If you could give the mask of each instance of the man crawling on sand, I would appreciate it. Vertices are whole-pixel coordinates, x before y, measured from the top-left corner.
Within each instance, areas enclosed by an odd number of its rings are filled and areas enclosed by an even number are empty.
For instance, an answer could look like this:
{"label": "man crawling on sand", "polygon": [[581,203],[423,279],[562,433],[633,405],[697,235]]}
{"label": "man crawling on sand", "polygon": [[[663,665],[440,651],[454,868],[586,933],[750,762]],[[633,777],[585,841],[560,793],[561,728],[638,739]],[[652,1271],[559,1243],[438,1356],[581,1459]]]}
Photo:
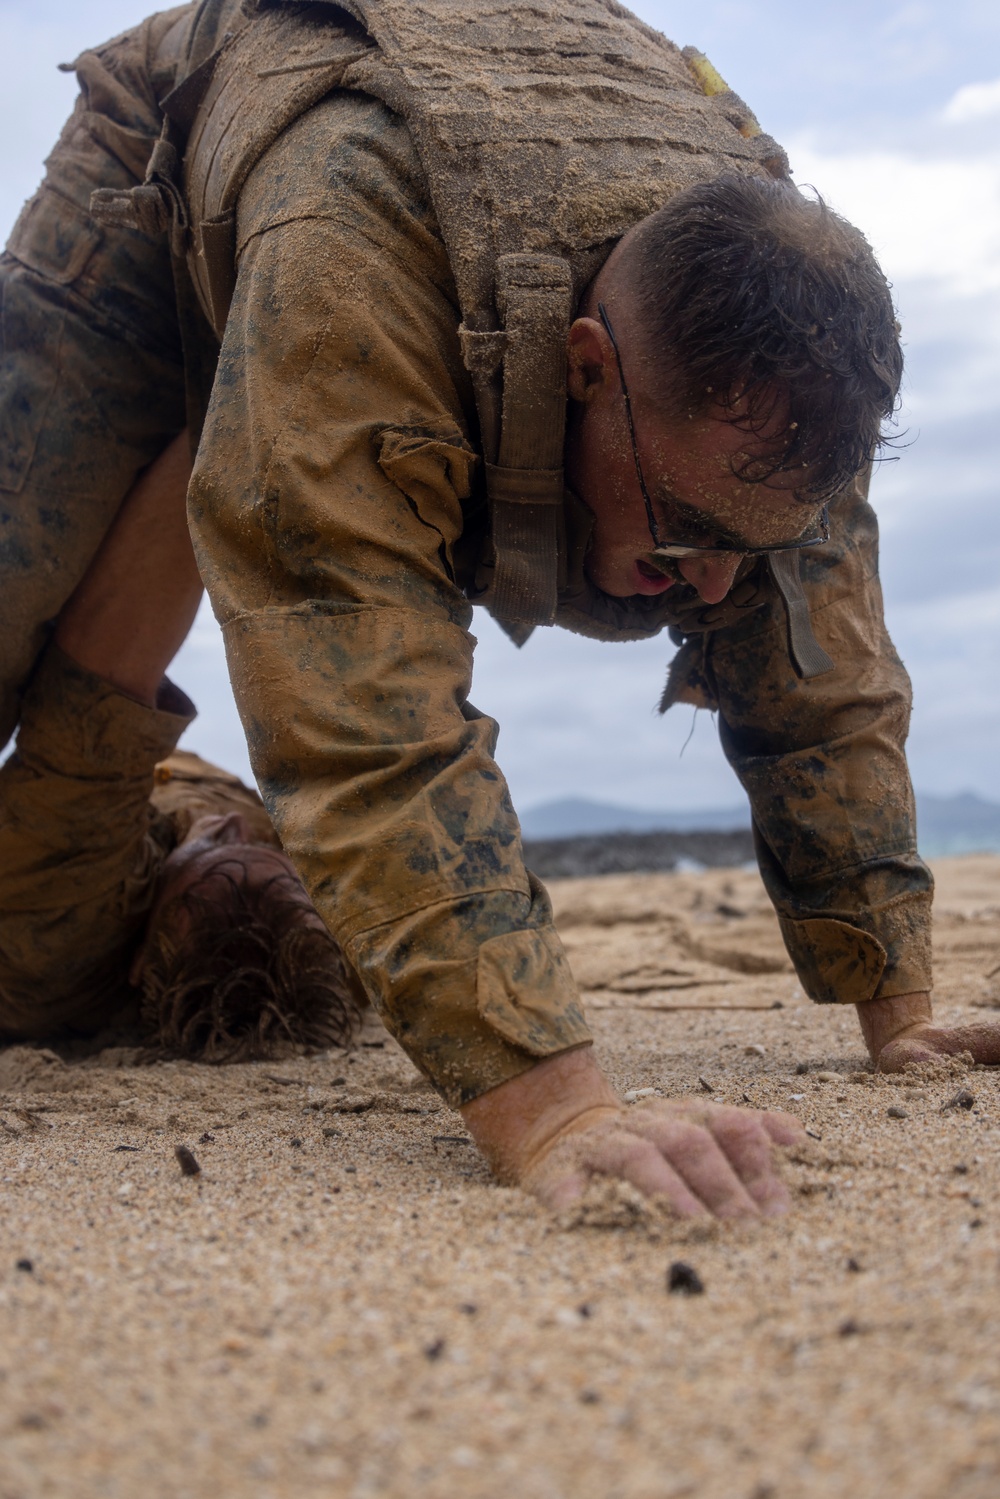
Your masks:
{"label": "man crawling on sand", "polygon": [[[611,0],[427,0],[199,1],[159,15],[76,60],[82,95],[0,262],[5,360],[0,404],[0,737],[22,725],[8,796],[24,800],[4,836],[42,840],[25,867],[76,869],[86,889],[32,909],[28,873],[4,887],[4,943],[27,974],[87,898],[105,902],[79,942],[102,941],[120,983],[128,969],[183,1034],[190,969],[153,979],[233,886],[266,906],[276,950],[340,972],[308,900],[398,1043],[465,1122],[498,1176],[561,1206],[597,1173],[666,1197],[679,1212],[741,1217],[785,1210],[771,1149],[798,1129],[787,1117],[678,1101],[625,1110],[601,1071],[545,891],[523,865],[519,827],[496,756],[496,726],[471,704],[473,603],[489,610],[519,644],[540,624],[619,641],[670,633],[679,646],[663,699],[716,709],[724,750],[750,797],[760,869],[802,986],[815,1002],[856,1005],[869,1055],[885,1069],[968,1048],[979,1062],[1000,1062],[1000,1026],[935,1028],[930,1003],[931,875],[918,855],[906,755],[910,685],[884,625],[868,476],[895,408],[903,361],[889,287],[861,233],[793,184],[787,159],[700,53],[675,46]],[[200,582],[184,542],[185,426],[194,452],[187,511],[199,566],[220,623],[254,774],[288,863],[223,818],[174,851],[158,898],[145,799],[191,708],[162,675],[192,619]],[[26,1035],[66,1016],[68,971],[11,991],[12,1029]],[[114,826],[99,771],[103,755],[130,790],[134,869],[100,841]],[[54,830],[67,799],[99,795],[81,855]],[[163,500],[131,541],[122,504],[140,472]],[[330,1027],[334,1007],[324,996],[299,1005],[302,1026]],[[130,955],[152,906],[151,937]]]}

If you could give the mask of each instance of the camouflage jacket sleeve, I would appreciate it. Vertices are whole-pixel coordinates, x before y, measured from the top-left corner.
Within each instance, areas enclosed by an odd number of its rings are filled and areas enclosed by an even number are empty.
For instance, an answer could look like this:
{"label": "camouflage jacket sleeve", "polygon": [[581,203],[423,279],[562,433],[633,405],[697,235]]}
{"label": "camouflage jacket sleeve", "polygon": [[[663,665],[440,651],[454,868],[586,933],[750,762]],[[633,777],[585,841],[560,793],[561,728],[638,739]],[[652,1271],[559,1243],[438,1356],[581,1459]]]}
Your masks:
{"label": "camouflage jacket sleeve", "polygon": [[816,637],[835,662],[834,670],[808,681],[798,679],[790,662],[783,605],[775,594],[740,623],[705,636],[703,675],[719,706],[722,746],[750,797],[760,868],[779,916],[784,938],[806,992],[818,1002],[861,1002],[930,988],[931,874],[916,853],[914,802],[904,751],[911,701],[909,680],[885,628],[879,579],[876,519],[860,486],[832,506],[833,535],[829,545],[802,554],[802,575]]}
{"label": "camouflage jacket sleeve", "polygon": [[493,756],[497,726],[471,707],[471,610],[456,578],[476,457],[467,432],[471,397],[459,351],[453,281],[407,131],[382,105],[356,94],[331,98],[295,123],[253,170],[240,199],[238,281],[191,491],[191,519],[199,557],[224,633],[230,671],[261,793],[285,847],[389,1028],[450,1103],[463,1103],[554,1053],[590,1040],[545,894],[522,867],[518,824]]}

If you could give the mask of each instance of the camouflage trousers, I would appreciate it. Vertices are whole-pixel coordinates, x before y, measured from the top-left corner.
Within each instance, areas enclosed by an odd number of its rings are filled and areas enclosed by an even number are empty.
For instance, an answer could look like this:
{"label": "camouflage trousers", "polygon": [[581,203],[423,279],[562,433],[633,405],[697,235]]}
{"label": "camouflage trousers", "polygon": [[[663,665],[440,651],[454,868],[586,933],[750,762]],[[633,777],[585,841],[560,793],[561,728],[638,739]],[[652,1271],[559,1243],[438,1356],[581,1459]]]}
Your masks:
{"label": "camouflage trousers", "polygon": [[0,769],[0,1037],[39,1038],[67,1028],[88,1032],[100,1029],[129,998],[128,969],[158,888],[162,866],[174,843],[172,823],[150,804],[155,767],[169,755],[194,715],[187,697],[168,682],[160,692],[160,709],[140,705],[51,647],[45,653],[24,697],[16,751]]}
{"label": "camouflage trousers", "polygon": [[133,480],[186,425],[183,364],[171,262],[166,241],[96,225],[89,212],[90,194],[101,186],[128,188],[141,180],[161,123],[156,96],[169,82],[169,51],[164,41],[189,6],[153,18],[100,50],[93,87],[82,95],[47,163],[46,179],[15,225],[0,267],[4,359],[0,379],[0,746],[8,739],[17,720],[19,699],[44,646],[49,626],[87,568]]}

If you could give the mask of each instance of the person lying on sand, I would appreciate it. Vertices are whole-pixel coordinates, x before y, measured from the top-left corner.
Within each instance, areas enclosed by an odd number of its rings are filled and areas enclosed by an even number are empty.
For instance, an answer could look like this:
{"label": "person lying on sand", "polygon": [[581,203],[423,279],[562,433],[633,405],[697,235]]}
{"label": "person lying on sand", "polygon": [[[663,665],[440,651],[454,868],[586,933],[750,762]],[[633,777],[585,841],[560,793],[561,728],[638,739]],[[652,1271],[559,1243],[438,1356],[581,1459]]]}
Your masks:
{"label": "person lying on sand", "polygon": [[87,574],[63,612],[26,694],[15,751],[0,769],[0,1041],[100,1031],[140,994],[143,1035],[158,1051],[217,1063],[275,1055],[291,1046],[323,1047],[348,1041],[364,998],[279,844],[258,796],[236,778],[174,746],[195,715],[190,699],[164,676],[164,668],[186,631],[201,591],[184,522],[183,496],[189,465],[184,438],[160,459],[159,474],[138,481]]}
{"label": "person lying on sand", "polygon": [[5,365],[0,397],[0,735],[11,733],[56,616],[56,647],[148,709],[184,714],[161,681],[170,642],[138,648],[167,618],[162,593],[129,604],[120,660],[72,640],[72,595],[136,477],[188,423],[196,450],[188,513],[267,814],[318,912],[392,1034],[466,1123],[497,1173],[559,1203],[595,1171],[668,1196],[680,1210],[749,1215],[784,1205],[769,1148],[794,1128],[775,1116],[668,1104],[624,1112],[602,1074],[545,891],[524,867],[517,819],[495,754],[497,727],[471,704],[473,603],[487,608],[519,644],[540,624],[619,641],[670,632],[678,644],[662,706],[683,700],[717,710],[724,748],[751,801],[761,871],[803,988],[818,1003],[856,1004],[870,1053],[885,1069],[968,1046],[980,1061],[1000,1062],[1000,1028],[935,1030],[929,1004],[931,875],[918,855],[905,747],[911,688],[884,625],[868,478],[897,399],[903,361],[890,291],[863,235],[792,182],[786,157],[698,52],[680,48],[608,1],[351,0],[348,6],[261,0],[199,0],[151,18],[76,60],[82,95],[1,261]]}

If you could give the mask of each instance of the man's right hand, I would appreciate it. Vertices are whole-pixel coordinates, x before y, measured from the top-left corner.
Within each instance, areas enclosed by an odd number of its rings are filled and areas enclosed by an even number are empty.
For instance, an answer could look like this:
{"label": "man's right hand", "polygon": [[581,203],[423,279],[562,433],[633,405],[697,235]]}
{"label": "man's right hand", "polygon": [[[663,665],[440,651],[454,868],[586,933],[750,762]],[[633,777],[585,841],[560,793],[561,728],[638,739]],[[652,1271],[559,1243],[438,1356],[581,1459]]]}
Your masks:
{"label": "man's right hand", "polygon": [[588,1046],[550,1058],[461,1108],[467,1126],[500,1179],[518,1184],[553,1210],[563,1210],[581,1196],[590,1180],[599,1177],[628,1182],[646,1196],[663,1198],[681,1216],[713,1215],[720,1218],[771,1217],[788,1211],[790,1197],[775,1168],[773,1146],[795,1144],[803,1138],[802,1126],[789,1115],[726,1107],[698,1100],[659,1100],[625,1110],[599,1069]]}

